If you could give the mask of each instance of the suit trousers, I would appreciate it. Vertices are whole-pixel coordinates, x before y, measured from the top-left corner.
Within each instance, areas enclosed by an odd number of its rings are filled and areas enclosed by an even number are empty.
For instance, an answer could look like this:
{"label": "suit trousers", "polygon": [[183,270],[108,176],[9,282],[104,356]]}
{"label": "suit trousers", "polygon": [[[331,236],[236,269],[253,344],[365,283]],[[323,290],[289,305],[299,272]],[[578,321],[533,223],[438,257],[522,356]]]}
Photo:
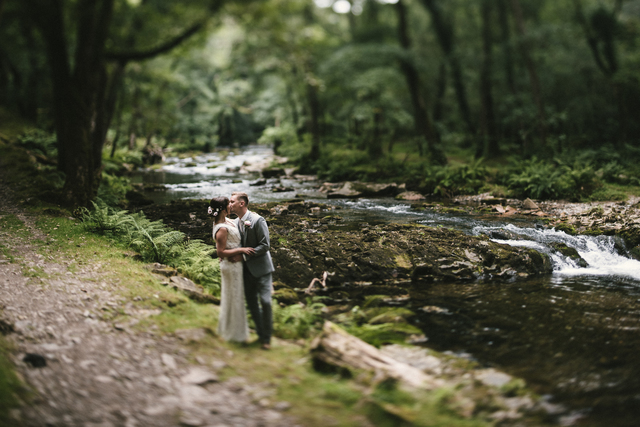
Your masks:
{"label": "suit trousers", "polygon": [[272,275],[271,273],[258,277],[253,276],[250,272],[245,263],[243,268],[245,298],[252,318],[255,324],[257,334],[261,343],[270,343],[272,332]]}

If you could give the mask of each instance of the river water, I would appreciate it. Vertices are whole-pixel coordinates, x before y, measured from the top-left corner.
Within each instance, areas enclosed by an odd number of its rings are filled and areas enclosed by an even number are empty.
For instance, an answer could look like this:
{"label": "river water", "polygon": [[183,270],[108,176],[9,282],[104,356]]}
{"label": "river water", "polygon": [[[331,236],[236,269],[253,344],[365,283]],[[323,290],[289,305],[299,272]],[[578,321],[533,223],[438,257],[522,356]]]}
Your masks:
{"label": "river water", "polygon": [[[412,289],[408,306],[417,313],[417,324],[425,333],[428,347],[454,353],[500,369],[523,379],[540,394],[572,410],[559,419],[560,424],[568,425],[616,427],[640,425],[640,290],[640,262],[626,257],[619,241],[607,236],[571,236],[524,220],[498,221],[494,218],[480,219],[466,215],[453,215],[413,210],[410,204],[389,199],[328,200],[317,192],[318,183],[311,179],[271,179],[258,186],[259,173],[246,171],[244,165],[262,161],[272,155],[266,147],[251,147],[241,152],[217,152],[186,159],[170,158],[161,168],[139,172],[133,181],[162,184],[165,190],[146,192],[157,203],[186,198],[205,199],[244,190],[255,203],[303,198],[338,205],[344,221],[367,222],[411,222],[459,229],[471,234],[503,235],[508,237],[493,241],[516,246],[527,246],[549,254],[555,267],[552,275],[505,283],[436,283],[425,289]],[[563,244],[576,249],[588,266],[581,266],[553,249],[553,244]],[[433,306],[442,308],[434,311],[422,309]]]}

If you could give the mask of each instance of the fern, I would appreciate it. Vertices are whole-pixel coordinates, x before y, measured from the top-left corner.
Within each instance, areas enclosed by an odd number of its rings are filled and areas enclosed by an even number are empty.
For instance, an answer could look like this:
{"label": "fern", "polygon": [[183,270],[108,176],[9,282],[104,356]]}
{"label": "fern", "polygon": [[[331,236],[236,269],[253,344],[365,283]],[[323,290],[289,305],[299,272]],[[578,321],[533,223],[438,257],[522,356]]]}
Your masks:
{"label": "fern", "polygon": [[295,304],[284,307],[280,307],[276,300],[273,303],[273,315],[274,335],[286,339],[306,338],[310,336],[311,332],[319,328],[321,324],[323,310],[326,306],[321,303],[308,300],[307,305]]}
{"label": "fern", "polygon": [[161,220],[151,221],[145,217],[143,212],[132,214],[122,210],[114,210],[100,201],[93,204],[93,210],[83,210],[82,217],[84,226],[90,231],[102,234],[109,234],[113,237],[118,239],[139,253],[144,261],[166,264],[178,269],[184,276],[205,287],[214,295],[219,295],[220,289],[220,273],[218,260],[212,258],[215,248],[205,244],[201,240],[185,241],[185,233],[167,228]]}
{"label": "fern", "polygon": [[191,240],[184,243],[180,246],[180,253],[178,257],[172,261],[172,266],[178,269],[178,271],[195,282],[200,284],[206,288],[214,295],[219,295],[221,283],[220,276],[219,260],[212,258],[215,248],[204,243],[200,240]]}
{"label": "fern", "polygon": [[85,228],[89,231],[104,235],[107,234],[118,234],[125,229],[129,220],[129,213],[125,210],[115,210],[111,208],[98,199],[97,203],[92,201],[93,208],[92,212],[85,208],[81,211],[81,219]]}

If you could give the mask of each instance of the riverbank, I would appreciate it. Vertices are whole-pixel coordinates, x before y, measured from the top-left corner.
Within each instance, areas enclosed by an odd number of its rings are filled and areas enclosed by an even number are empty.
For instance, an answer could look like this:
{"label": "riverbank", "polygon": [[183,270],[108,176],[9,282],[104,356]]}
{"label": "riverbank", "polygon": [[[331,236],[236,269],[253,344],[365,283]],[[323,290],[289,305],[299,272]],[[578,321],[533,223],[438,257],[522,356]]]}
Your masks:
{"label": "riverbank", "polygon": [[[493,419],[503,420],[503,424],[538,425],[552,421],[563,409],[538,400],[515,378],[424,349],[412,362],[427,360],[432,371],[447,377],[449,385],[460,391],[450,394],[414,393],[413,398],[378,383],[368,375],[355,374],[355,380],[345,380],[338,376],[318,373],[313,369],[307,341],[275,339],[273,351],[265,353],[252,344],[247,347],[221,342],[215,335],[217,306],[196,303],[161,285],[127,249],[111,246],[106,238],[85,233],[77,221],[61,210],[26,212],[15,205],[3,186],[0,241],[3,252],[0,274],[3,330],[12,346],[11,358],[24,387],[20,405],[9,412],[9,422],[20,426],[100,424],[104,425],[205,426],[211,419],[233,425],[376,425],[402,419],[413,425],[422,425],[418,412],[448,425],[483,425]],[[395,359],[413,360],[399,349],[395,350]]]}

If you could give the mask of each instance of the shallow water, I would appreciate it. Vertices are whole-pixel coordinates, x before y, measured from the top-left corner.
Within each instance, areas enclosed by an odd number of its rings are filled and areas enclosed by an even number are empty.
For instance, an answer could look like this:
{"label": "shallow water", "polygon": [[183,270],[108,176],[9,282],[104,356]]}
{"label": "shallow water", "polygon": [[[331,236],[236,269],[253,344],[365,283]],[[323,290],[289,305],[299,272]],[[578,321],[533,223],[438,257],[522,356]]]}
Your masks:
{"label": "shallow water", "polygon": [[[171,164],[159,170],[142,172],[136,178],[140,182],[165,184],[167,190],[147,193],[156,203],[185,198],[205,199],[238,191],[248,192],[251,202],[263,202],[293,199],[297,196],[334,205],[346,223],[403,222],[455,228],[473,234],[507,231],[510,238],[493,240],[505,244],[532,247],[549,254],[555,267],[552,275],[509,282],[419,284],[411,288],[408,304],[418,315],[416,320],[428,339],[426,345],[442,351],[454,351],[522,378],[538,392],[573,409],[578,416],[560,420],[566,424],[590,426],[636,426],[640,415],[640,364],[637,360],[640,348],[640,262],[627,258],[619,241],[607,236],[572,236],[544,228],[532,221],[514,219],[507,223],[497,219],[414,211],[409,203],[386,199],[328,200],[316,192],[315,182],[273,179],[260,186],[252,185],[259,175],[237,171],[242,165],[270,155],[270,151],[262,147],[253,147],[240,153],[213,153],[193,159],[168,159]],[[575,248],[588,265],[581,267],[549,246],[559,243]],[[274,187],[290,187],[293,191],[273,192]],[[445,310],[429,310],[431,305]]]}

